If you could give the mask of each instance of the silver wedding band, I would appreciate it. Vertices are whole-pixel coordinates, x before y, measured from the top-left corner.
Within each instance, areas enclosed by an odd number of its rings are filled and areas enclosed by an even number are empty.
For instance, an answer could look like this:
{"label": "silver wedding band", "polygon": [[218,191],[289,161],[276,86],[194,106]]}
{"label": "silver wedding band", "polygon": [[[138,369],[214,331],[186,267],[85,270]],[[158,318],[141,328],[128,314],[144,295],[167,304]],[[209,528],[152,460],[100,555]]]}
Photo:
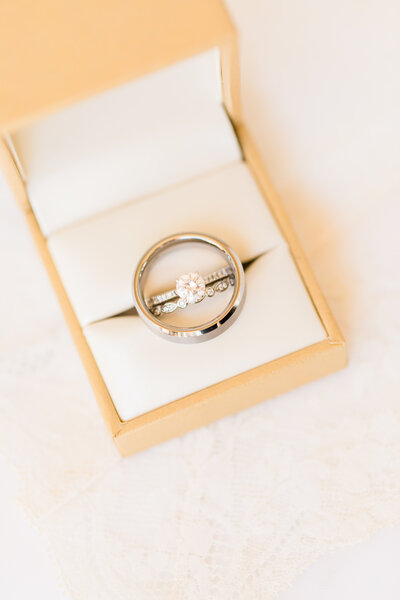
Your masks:
{"label": "silver wedding band", "polygon": [[[245,295],[245,283],[243,267],[236,253],[226,244],[222,241],[209,235],[197,233],[182,233],[167,237],[158,242],[147,251],[138,264],[134,277],[133,288],[134,304],[139,316],[152,331],[171,341],[182,343],[192,343],[206,341],[219,335],[232,325],[238,316],[243,304]],[[169,290],[146,299],[143,290],[143,280],[151,264],[165,251],[179,245],[193,242],[205,244],[214,248],[219,251],[227,263],[227,267],[203,277],[197,271],[183,275],[183,288],[192,285],[197,287],[197,296],[184,296],[181,290]],[[171,312],[176,309],[185,308],[190,303],[201,301],[203,297],[212,296],[215,291],[224,291],[228,287],[232,287],[232,294],[226,308],[215,318],[203,324],[192,327],[183,327],[171,325],[163,322],[159,317],[164,312]]]}

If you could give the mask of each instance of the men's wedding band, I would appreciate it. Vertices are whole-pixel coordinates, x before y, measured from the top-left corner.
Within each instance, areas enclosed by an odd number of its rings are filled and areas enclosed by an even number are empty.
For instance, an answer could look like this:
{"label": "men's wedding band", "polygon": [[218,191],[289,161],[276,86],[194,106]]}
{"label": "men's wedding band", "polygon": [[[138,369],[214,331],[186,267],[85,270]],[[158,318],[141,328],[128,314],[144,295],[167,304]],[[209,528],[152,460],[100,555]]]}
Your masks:
{"label": "men's wedding band", "polygon": [[[226,244],[221,240],[205,234],[195,233],[184,233],[169,236],[158,242],[147,251],[138,264],[134,277],[133,288],[134,304],[139,316],[152,331],[172,341],[183,343],[203,342],[217,336],[227,329],[236,319],[244,302],[245,292],[245,283],[243,267],[236,253]],[[207,245],[216,249],[224,259],[228,266],[206,275],[201,275],[198,267],[194,270],[177,277],[175,288],[157,294],[148,298],[144,297],[143,286],[143,280],[150,266],[162,253],[176,246],[193,242]],[[225,292],[228,288],[232,289],[232,295],[224,310],[215,318],[203,324],[192,327],[184,327],[171,325],[161,321],[164,314],[187,308],[190,309],[190,305],[209,299],[217,293]]]}

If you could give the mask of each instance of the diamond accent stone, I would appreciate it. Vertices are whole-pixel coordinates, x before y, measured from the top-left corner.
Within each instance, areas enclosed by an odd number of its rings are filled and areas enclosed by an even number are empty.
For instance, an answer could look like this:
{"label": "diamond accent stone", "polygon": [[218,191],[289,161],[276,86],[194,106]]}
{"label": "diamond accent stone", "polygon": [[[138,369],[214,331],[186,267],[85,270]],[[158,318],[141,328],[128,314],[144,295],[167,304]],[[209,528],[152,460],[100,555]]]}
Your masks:
{"label": "diamond accent stone", "polygon": [[162,306],[162,312],[166,313],[170,313],[175,311],[177,307],[177,304],[172,302],[168,302]]}
{"label": "diamond accent stone", "polygon": [[227,279],[225,279],[220,281],[214,285],[214,290],[218,292],[222,292],[226,290],[228,288],[229,284]]}
{"label": "diamond accent stone", "polygon": [[177,301],[177,303],[178,307],[182,309],[186,308],[187,304],[187,302],[181,298]]}
{"label": "diamond accent stone", "polygon": [[204,279],[196,271],[181,275],[176,281],[176,292],[180,298],[190,305],[203,300],[206,294],[206,285]]}

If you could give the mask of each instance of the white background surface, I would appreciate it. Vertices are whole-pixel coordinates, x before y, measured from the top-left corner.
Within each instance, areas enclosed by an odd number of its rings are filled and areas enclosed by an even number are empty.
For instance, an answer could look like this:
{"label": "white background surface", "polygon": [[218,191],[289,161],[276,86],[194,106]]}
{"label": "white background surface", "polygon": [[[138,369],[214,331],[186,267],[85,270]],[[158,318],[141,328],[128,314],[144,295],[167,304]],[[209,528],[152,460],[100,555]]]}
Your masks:
{"label": "white background surface", "polygon": [[[29,597],[86,599],[155,598],[264,598],[399,598],[400,586],[394,556],[398,556],[400,535],[399,462],[399,251],[398,236],[400,173],[399,11],[397,2],[334,3],[307,1],[264,2],[231,0],[229,4],[241,32],[245,113],[271,173],[329,301],[348,339],[351,362],[347,371],[121,463],[105,433],[89,389],[44,274],[19,214],[2,186],[1,191],[0,249],[2,278],[1,315],[0,475],[2,480],[0,507],[0,596],[11,600]],[[82,415],[82,429],[76,427],[76,411]],[[149,573],[158,575],[158,588]],[[19,422],[22,409],[27,418]]]}

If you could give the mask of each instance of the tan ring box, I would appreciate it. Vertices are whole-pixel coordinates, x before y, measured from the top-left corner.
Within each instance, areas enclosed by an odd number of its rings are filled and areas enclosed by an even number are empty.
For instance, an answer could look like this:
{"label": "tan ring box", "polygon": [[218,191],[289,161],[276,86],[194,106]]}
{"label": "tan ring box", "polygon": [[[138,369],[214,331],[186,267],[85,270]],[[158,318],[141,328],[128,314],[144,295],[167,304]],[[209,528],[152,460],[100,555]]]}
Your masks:
{"label": "tan ring box", "polygon": [[[89,377],[105,421],[121,453],[125,456],[184,433],[340,369],[346,365],[345,343],[328,306],[317,284],[280,202],[273,190],[267,175],[242,121],[240,110],[237,39],[235,30],[223,4],[218,0],[176,0],[172,3],[161,0],[131,2],[73,1],[67,3],[42,0],[15,3],[10,0],[3,8],[4,15],[0,23],[0,76],[4,88],[0,103],[0,165],[17,200],[25,214],[30,229],[58,297],[68,325]],[[25,184],[16,159],[8,142],[9,136],[50,113],[61,110],[71,104],[216,47],[220,48],[223,97],[225,108],[232,122],[247,164],[261,189],[287,243],[298,270],[326,333],[326,338],[317,343],[242,373],[126,421],[121,420],[70,302],[30,203]]]}

